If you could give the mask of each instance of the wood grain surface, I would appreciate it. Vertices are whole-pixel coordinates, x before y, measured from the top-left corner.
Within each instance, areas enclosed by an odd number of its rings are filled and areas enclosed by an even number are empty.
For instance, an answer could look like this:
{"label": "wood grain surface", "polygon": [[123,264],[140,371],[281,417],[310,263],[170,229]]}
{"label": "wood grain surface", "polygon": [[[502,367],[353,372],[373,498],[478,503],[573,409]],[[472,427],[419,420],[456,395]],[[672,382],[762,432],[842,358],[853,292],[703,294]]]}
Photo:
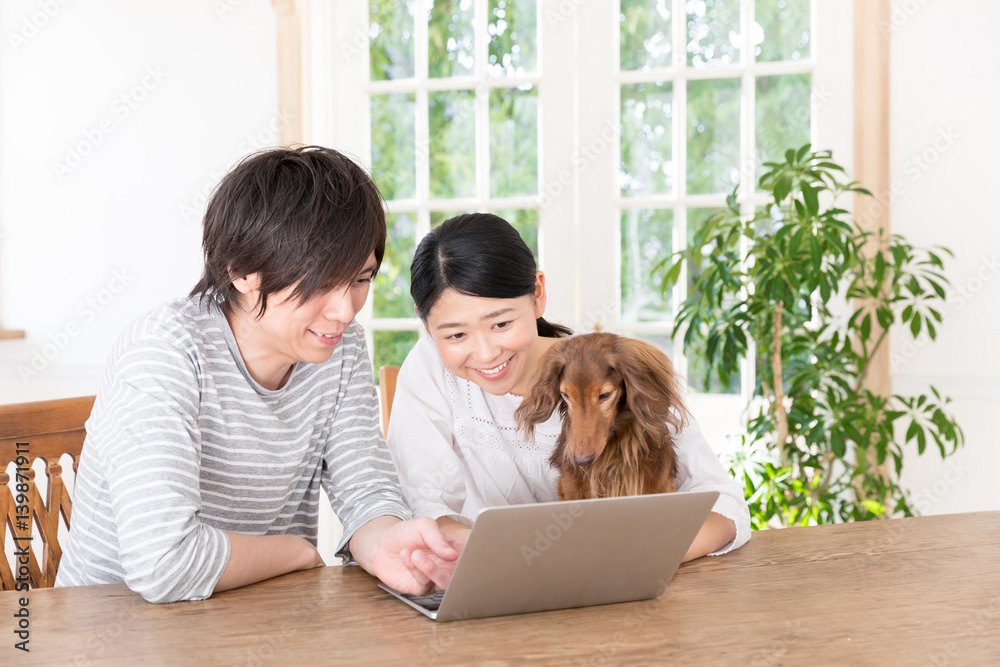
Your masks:
{"label": "wood grain surface", "polygon": [[358,568],[327,567],[295,573],[198,601],[158,605],[147,603],[122,584],[30,591],[30,656],[13,649],[12,615],[18,608],[18,592],[0,592],[0,664],[196,664],[203,665],[330,664],[570,664],[591,665],[664,663],[683,665],[1000,665],[1000,511],[758,532],[745,547],[722,557],[704,558],[682,565],[662,596],[650,601],[450,623],[434,623],[381,591],[372,577]]}

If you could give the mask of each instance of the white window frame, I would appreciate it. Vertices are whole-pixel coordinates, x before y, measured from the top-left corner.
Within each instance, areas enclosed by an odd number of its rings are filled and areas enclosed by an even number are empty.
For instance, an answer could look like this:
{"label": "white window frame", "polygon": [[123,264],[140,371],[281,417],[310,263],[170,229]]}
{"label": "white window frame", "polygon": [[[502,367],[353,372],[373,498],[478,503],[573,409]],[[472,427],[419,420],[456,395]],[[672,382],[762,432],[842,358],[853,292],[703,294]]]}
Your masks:
{"label": "white window frame", "polygon": [[[723,77],[742,79],[741,160],[742,184],[753,183],[754,113],[752,98],[755,76],[807,72],[812,75],[813,101],[812,141],[815,147],[832,149],[839,163],[853,165],[853,3],[837,0],[812,0],[811,58],[791,63],[754,63],[750,29],[743,32],[743,65],[695,70],[675,66],[652,72],[619,72],[618,1],[540,0],[538,12],[538,76],[486,78],[485,0],[474,0],[477,45],[475,74],[453,79],[426,79],[426,26],[417,21],[415,36],[416,79],[368,83],[368,3],[355,0],[312,0],[310,7],[310,141],[337,147],[370,167],[369,93],[414,92],[417,117],[417,186],[415,199],[391,203],[390,211],[416,213],[418,241],[428,230],[431,210],[539,208],[539,255],[549,295],[546,317],[581,332],[603,329],[630,335],[671,334],[670,323],[625,323],[618,320],[621,308],[619,220],[623,208],[674,208],[673,248],[683,249],[686,239],[684,222],[688,208],[724,206],[725,194],[621,197],[618,184],[620,84],[652,80],[673,81],[675,192],[681,192],[686,174],[686,140],[683,130],[687,79]],[[537,85],[539,110],[539,193],[537,197],[489,198],[488,89],[523,84]],[[475,87],[476,91],[477,139],[477,197],[444,203],[430,201],[427,179],[427,91]],[[752,393],[754,380],[749,362],[743,370],[740,395],[689,394],[690,405],[715,446],[725,434],[737,431],[740,413]],[[370,339],[374,330],[421,330],[419,319],[374,319],[371,298],[359,317]],[[685,0],[672,0],[674,45],[685,44]],[[743,192],[739,199],[746,213],[764,201],[759,195]],[[754,3],[740,2],[743,26],[752,26]],[[681,373],[688,371],[677,337],[673,360]],[[425,15],[424,0],[415,0],[417,17]],[[684,291],[674,290],[675,312]],[[674,48],[678,58],[684,58],[684,48]]]}

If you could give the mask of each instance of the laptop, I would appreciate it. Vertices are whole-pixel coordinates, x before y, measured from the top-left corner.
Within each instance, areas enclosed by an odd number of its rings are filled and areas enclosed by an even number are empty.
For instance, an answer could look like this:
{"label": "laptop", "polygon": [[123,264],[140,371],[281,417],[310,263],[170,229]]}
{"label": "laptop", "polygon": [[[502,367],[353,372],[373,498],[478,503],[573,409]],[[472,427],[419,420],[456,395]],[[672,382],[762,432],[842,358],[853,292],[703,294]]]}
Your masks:
{"label": "laptop", "polygon": [[478,515],[456,567],[447,590],[424,596],[405,595],[380,582],[379,586],[435,621],[453,621],[614,603],[655,598],[664,591],[720,494],[711,491],[672,493],[484,508]]}

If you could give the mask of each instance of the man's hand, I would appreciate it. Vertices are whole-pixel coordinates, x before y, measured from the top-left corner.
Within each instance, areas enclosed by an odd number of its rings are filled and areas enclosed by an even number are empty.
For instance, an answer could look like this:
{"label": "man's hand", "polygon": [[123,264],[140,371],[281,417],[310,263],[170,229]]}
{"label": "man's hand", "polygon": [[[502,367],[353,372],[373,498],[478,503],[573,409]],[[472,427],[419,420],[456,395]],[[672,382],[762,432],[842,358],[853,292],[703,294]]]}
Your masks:
{"label": "man's hand", "polygon": [[464,544],[463,540],[444,533],[433,520],[426,518],[402,521],[394,517],[385,516],[372,520],[356,532],[350,542],[350,549],[354,557],[362,567],[391,587],[408,594],[424,594],[436,589],[443,589],[447,587]]}

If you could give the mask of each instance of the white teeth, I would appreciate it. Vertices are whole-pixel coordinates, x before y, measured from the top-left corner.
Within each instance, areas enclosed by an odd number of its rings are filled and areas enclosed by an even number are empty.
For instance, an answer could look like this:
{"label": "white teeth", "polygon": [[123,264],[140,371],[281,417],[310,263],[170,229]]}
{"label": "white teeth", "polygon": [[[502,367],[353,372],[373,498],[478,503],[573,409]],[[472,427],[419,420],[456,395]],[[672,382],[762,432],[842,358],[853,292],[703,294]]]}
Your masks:
{"label": "white teeth", "polygon": [[496,375],[501,371],[508,365],[509,361],[508,361],[495,368],[487,370],[480,370],[481,373],[489,375]]}
{"label": "white teeth", "polygon": [[332,338],[336,337],[336,334],[325,334],[318,332],[312,332],[315,333],[320,336],[326,338]]}

